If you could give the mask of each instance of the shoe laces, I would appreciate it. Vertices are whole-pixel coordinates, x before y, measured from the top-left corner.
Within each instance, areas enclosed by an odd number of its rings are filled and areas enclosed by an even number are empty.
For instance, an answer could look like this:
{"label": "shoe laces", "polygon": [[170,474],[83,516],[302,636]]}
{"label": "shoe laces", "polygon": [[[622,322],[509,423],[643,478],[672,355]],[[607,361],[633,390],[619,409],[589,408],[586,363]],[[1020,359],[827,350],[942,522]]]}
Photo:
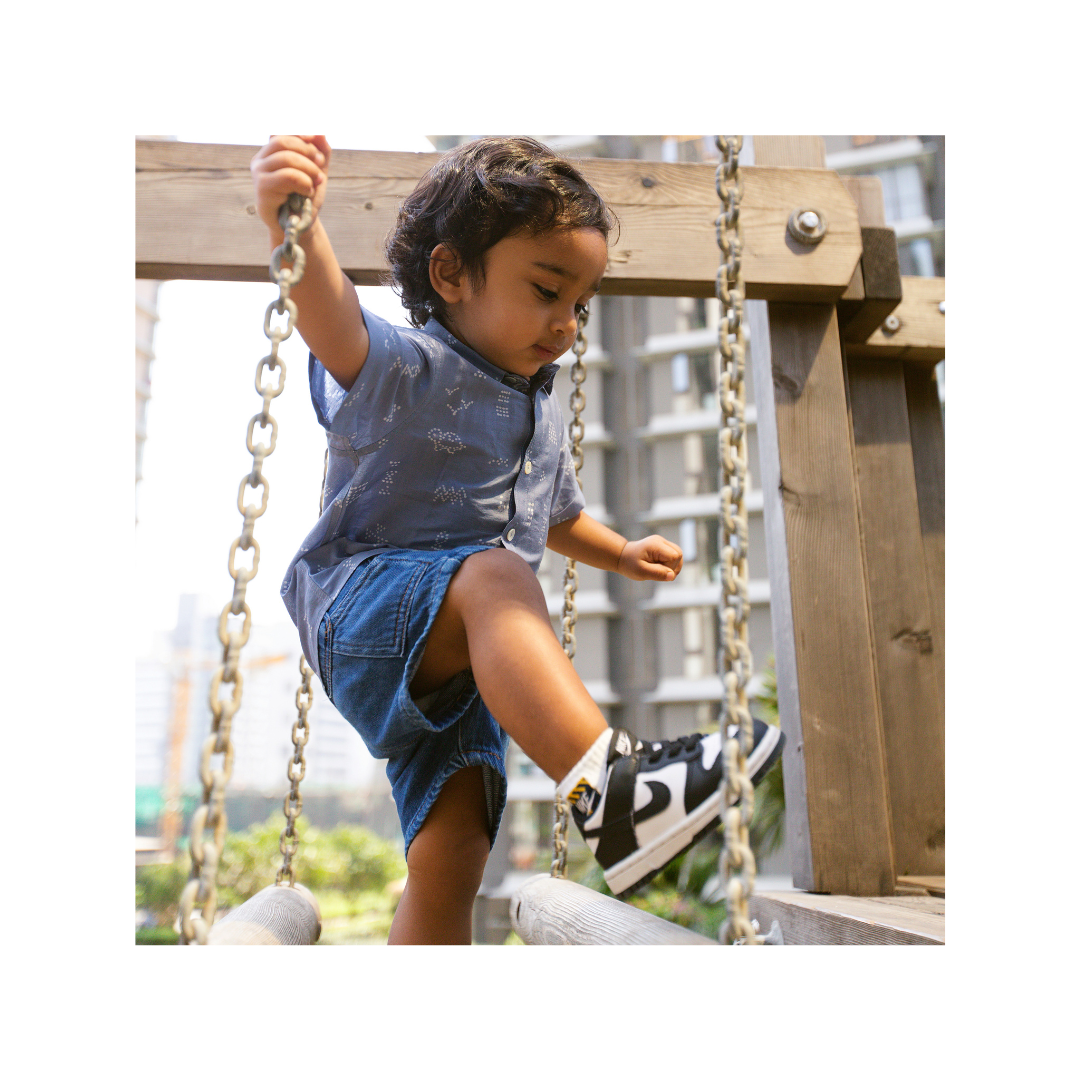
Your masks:
{"label": "shoe laces", "polygon": [[647,759],[650,764],[655,764],[666,758],[672,760],[698,752],[700,742],[707,734],[699,731],[694,733],[671,740],[666,740],[652,743],[652,750],[649,754]]}

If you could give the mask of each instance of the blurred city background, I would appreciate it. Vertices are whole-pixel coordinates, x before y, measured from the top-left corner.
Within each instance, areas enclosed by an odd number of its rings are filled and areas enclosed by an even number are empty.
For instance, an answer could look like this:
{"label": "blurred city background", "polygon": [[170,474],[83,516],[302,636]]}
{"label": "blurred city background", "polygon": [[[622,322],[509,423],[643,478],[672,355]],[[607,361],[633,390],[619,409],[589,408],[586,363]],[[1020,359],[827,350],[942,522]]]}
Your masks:
{"label": "blurred city background", "polygon": [[[136,281],[136,572],[140,624],[136,676],[135,820],[137,877],[136,922],[144,941],[168,941],[185,870],[186,836],[191,815],[200,802],[199,755],[210,725],[209,681],[220,659],[218,617],[233,588],[227,569],[229,546],[240,530],[236,487],[251,465],[243,434],[260,401],[251,382],[256,361],[267,352],[262,313],[277,291],[269,282]],[[714,300],[599,295],[589,306],[583,484],[588,512],[630,537],[658,531],[683,546],[685,571],[671,586],[639,583],[580,566],[576,664],[587,688],[611,721],[647,738],[667,738],[716,726],[722,690],[717,674],[718,622],[716,342],[719,304]],[[223,907],[273,880],[299,681],[300,645],[277,592],[287,564],[316,518],[325,441],[307,397],[306,350],[296,334],[280,348],[289,367],[287,391],[272,404],[281,435],[264,468],[272,489],[267,512],[255,525],[262,561],[248,592],[254,627],[243,653],[244,701],[233,723],[235,762],[226,805],[231,834]],[[320,891],[326,944],[383,944],[404,871],[400,831],[384,770],[316,683],[302,793],[306,845],[297,879]],[[887,223],[896,233],[902,275],[945,277],[944,138],[939,136],[825,136],[828,169],[881,178]],[[474,936],[482,943],[514,943],[504,903],[519,880],[550,867],[553,784],[513,745],[508,762],[509,802],[477,905]],[[717,843],[706,840],[655,883],[650,910],[704,931],[719,923]],[[712,136],[536,136],[568,156],[707,162],[717,160]],[[772,641],[760,493],[750,497],[751,632],[758,712],[776,718],[770,675]],[[791,878],[783,837],[783,798],[778,769],[758,808],[759,883],[790,889]],[[391,141],[344,133],[327,137],[338,148],[444,151],[475,136],[405,136]],[[562,603],[562,559],[549,552],[539,572],[557,633]],[[401,325],[406,319],[391,290],[359,287],[362,304]],[[575,830],[571,830],[571,876],[600,889],[603,884]],[[752,480],[757,470],[752,381],[747,396]],[[568,415],[569,363],[564,363],[555,385]],[[193,131],[180,140],[257,145],[259,138],[208,139]],[[754,164],[749,137],[739,161]],[[936,373],[944,402],[944,362]]]}

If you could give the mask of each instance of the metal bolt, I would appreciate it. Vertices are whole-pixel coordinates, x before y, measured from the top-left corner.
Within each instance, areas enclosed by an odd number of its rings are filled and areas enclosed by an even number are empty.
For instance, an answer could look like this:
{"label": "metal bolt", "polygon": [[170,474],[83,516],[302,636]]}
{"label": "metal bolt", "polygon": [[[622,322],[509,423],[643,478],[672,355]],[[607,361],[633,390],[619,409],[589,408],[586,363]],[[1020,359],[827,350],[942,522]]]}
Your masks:
{"label": "metal bolt", "polygon": [[940,313],[945,314],[945,302],[944,300],[939,303],[938,308]]}
{"label": "metal bolt", "polygon": [[894,314],[890,314],[885,320],[883,326],[884,333],[892,334],[896,333],[901,327],[901,320]]}
{"label": "metal bolt", "polygon": [[820,242],[826,233],[828,226],[824,213],[807,207],[801,207],[792,212],[787,223],[787,230],[790,236],[799,243],[806,245],[814,245]]}

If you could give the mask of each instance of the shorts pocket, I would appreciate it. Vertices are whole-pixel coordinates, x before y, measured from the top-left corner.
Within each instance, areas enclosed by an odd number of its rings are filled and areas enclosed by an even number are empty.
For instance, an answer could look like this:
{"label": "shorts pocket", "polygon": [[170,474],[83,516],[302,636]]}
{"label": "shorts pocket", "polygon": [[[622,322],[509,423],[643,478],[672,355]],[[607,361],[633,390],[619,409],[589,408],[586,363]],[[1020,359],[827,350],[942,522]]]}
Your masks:
{"label": "shorts pocket", "polygon": [[429,561],[376,556],[360,564],[327,614],[330,625],[331,648],[335,655],[375,658],[404,656],[406,647],[406,634],[417,587],[430,567]]}

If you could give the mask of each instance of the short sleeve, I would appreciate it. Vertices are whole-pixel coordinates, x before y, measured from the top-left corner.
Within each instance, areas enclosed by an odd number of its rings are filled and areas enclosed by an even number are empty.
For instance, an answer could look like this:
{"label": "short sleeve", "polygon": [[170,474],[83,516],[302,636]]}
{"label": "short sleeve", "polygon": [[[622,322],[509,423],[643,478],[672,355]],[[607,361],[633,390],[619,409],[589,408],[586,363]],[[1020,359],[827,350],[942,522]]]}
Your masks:
{"label": "short sleeve", "polygon": [[569,440],[564,437],[561,447],[558,466],[554,483],[551,513],[549,517],[549,527],[560,523],[574,517],[585,508],[585,499],[577,479],[570,449]]}
{"label": "short sleeve", "polygon": [[313,353],[309,355],[309,380],[312,403],[320,424],[331,433],[345,437],[355,450],[377,442],[411,415],[424,400],[432,386],[430,357],[413,335],[401,330],[362,307],[363,316],[369,335],[369,353],[355,383],[348,391],[342,388]]}

